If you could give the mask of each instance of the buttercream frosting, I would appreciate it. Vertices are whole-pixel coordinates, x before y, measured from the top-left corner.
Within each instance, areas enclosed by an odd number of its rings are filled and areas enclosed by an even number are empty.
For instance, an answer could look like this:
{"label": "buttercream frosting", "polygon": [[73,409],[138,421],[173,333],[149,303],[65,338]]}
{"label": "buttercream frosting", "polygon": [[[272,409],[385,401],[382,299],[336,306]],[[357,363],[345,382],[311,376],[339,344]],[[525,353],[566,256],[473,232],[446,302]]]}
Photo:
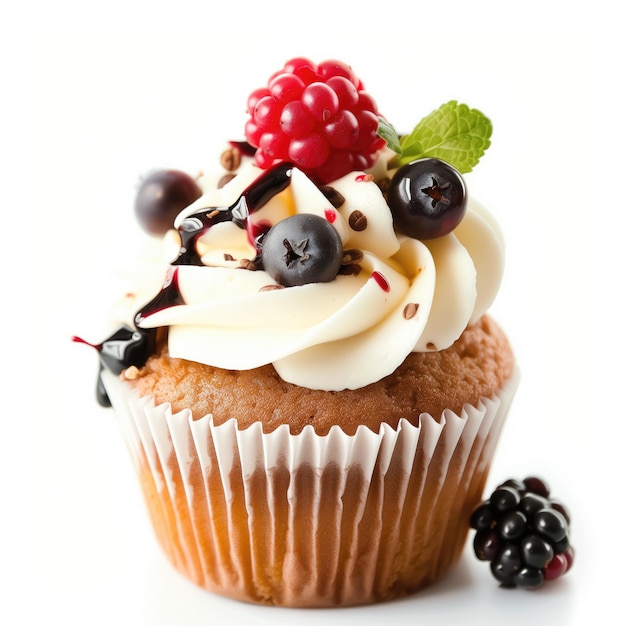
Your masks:
{"label": "buttercream frosting", "polygon": [[[212,226],[195,242],[202,265],[178,265],[176,271],[182,303],[163,308],[138,319],[139,328],[168,327],[169,355],[228,369],[251,369],[271,362],[284,380],[305,387],[328,390],[362,387],[392,373],[411,351],[443,350],[451,345],[467,326],[483,316],[496,296],[502,276],[504,260],[504,238],[490,213],[471,198],[464,218],[454,231],[436,239],[421,241],[396,233],[386,200],[373,174],[355,171],[328,185],[343,199],[339,207],[299,169],[292,168],[290,185],[248,218],[253,222],[244,230],[228,220]],[[255,225],[270,225],[297,213],[312,213],[326,218],[339,233],[345,254],[355,262],[331,281],[281,288],[263,268],[252,272],[241,267],[257,253],[251,233]],[[204,195],[180,213],[174,225],[178,228],[200,210],[230,206],[264,172],[247,160],[229,183],[218,189],[210,176],[199,179]],[[136,296],[126,300],[125,322],[130,323],[138,308],[153,294],[140,286],[147,280],[152,288],[160,275],[165,282],[172,268],[167,262],[145,264],[137,274]],[[164,260],[173,257],[177,232],[172,230],[163,240]]]}

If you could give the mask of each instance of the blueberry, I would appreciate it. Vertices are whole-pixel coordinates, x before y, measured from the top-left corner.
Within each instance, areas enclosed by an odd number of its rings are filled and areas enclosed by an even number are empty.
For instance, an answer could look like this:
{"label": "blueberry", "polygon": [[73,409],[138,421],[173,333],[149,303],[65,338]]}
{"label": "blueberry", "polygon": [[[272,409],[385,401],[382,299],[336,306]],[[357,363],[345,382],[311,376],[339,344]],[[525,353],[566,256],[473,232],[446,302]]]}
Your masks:
{"label": "blueberry", "polygon": [[261,261],[263,267],[277,283],[287,287],[317,282],[329,282],[336,277],[341,265],[343,256],[342,241],[337,231],[325,218],[312,214],[297,214],[280,221],[270,228],[261,241]]}
{"label": "blueberry", "polygon": [[453,167],[444,161],[433,158],[426,158],[411,162],[399,168],[390,181],[387,198],[396,227],[405,234],[416,239],[425,240],[440,237],[449,233],[459,224],[465,213],[467,206],[467,197],[465,183],[460,173]]}

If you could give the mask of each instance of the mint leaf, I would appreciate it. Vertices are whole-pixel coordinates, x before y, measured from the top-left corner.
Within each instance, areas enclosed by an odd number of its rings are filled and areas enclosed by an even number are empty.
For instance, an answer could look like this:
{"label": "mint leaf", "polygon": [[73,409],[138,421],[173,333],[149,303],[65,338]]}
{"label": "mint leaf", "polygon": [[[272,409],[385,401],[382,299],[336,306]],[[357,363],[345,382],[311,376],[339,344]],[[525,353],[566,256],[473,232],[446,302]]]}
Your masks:
{"label": "mint leaf", "polygon": [[455,101],[450,101],[421,120],[409,135],[403,136],[400,142],[399,164],[404,164],[419,158],[438,158],[447,162],[462,173],[466,173],[472,170],[489,146],[492,127],[490,120],[477,109],[470,109],[466,104],[459,104]]}
{"label": "mint leaf", "polygon": [[394,127],[386,120],[381,117],[378,117],[379,123],[377,131],[377,134],[386,141],[389,148],[398,154],[401,154],[400,139]]}

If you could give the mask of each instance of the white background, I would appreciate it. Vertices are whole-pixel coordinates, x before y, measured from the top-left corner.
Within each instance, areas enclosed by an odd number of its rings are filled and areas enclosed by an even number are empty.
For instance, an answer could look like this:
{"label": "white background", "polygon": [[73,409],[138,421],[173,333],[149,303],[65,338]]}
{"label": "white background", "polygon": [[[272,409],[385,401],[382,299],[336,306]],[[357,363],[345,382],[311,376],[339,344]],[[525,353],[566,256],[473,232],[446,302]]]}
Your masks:
{"label": "white background", "polygon": [[[3,363],[5,367],[0,435],[0,623],[9,625],[42,623],[143,625],[255,624],[428,624],[487,623],[584,624],[617,606],[623,556],[624,344],[620,292],[624,287],[623,101],[618,98],[625,57],[617,18],[604,2],[357,2],[317,1],[310,4],[269,0],[252,3],[168,2],[80,3],[61,0],[2,9],[0,50],[3,86],[1,122]],[[469,548],[459,566],[443,583],[404,601],[371,607],[318,612],[263,608],[231,602],[198,590],[172,570],[156,546],[112,414],[96,405],[93,394],[97,365],[94,352],[69,340],[76,333],[98,342],[108,302],[107,276],[141,237],[131,212],[137,178],[153,167],[212,170],[224,140],[241,137],[247,95],[292,56],[349,61],[395,126],[404,132],[441,103],[454,98],[487,112],[494,124],[493,144],[475,171],[466,177],[470,192],[487,204],[502,226],[508,242],[506,276],[493,313],[511,337],[523,377],[492,471],[488,488],[509,477],[542,474],[572,510],[576,564],[568,576],[535,592],[501,590]]]}

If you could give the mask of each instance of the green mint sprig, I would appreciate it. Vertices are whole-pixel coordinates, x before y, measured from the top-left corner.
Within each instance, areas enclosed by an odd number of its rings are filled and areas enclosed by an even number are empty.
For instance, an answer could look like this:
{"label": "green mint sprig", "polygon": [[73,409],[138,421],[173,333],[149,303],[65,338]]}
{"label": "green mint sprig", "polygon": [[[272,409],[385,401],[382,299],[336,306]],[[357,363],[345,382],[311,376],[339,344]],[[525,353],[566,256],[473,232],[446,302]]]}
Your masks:
{"label": "green mint sprig", "polygon": [[453,100],[443,105],[425,117],[418,123],[410,134],[400,137],[392,125],[379,117],[378,134],[386,141],[388,146],[398,155],[393,164],[403,165],[419,158],[437,158],[445,161],[462,173],[470,172],[480,159],[490,144],[492,125],[489,119],[477,109],[471,109],[466,105]]}

